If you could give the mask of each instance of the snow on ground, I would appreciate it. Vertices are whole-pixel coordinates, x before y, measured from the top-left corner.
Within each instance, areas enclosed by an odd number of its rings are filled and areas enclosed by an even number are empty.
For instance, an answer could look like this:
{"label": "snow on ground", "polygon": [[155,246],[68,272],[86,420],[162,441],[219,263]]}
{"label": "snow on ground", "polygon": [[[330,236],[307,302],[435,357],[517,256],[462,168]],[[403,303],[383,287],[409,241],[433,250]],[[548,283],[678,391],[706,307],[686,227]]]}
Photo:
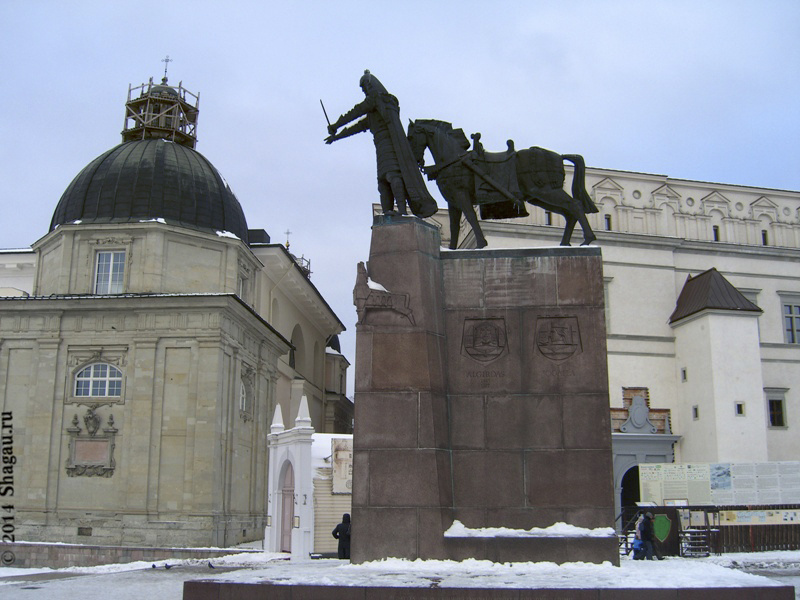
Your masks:
{"label": "snow on ground", "polygon": [[783,571],[783,583],[797,584],[800,579],[800,552],[776,552],[749,554],[732,554],[701,559],[668,558],[662,561],[635,561],[623,556],[620,567],[609,564],[570,563],[562,565],[551,563],[514,563],[500,564],[477,560],[459,562],[389,559],[356,565],[330,559],[297,561],[287,559],[289,555],[252,552],[211,559],[214,569],[204,560],[165,561],[52,570],[0,568],[0,597],[57,600],[70,600],[80,596],[91,597],[98,585],[113,586],[115,600],[126,600],[135,598],[180,599],[184,581],[194,579],[214,579],[226,581],[251,582],[271,581],[282,584],[337,585],[377,585],[399,587],[429,587],[434,583],[439,587],[470,588],[483,587],[516,588],[579,588],[591,583],[592,587],[613,588],[633,588],[652,587],[653,581],[666,582],[672,587],[743,587],[755,585],[780,585],[767,577],[745,573],[740,569]]}

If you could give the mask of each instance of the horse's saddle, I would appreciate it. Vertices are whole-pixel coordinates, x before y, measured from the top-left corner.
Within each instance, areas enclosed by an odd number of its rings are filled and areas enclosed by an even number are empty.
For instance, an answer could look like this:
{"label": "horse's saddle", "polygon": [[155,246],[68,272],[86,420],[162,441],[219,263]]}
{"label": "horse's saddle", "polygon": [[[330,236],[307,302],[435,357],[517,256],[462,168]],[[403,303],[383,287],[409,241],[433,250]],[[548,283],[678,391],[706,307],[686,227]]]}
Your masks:
{"label": "horse's saddle", "polygon": [[[472,151],[470,155],[473,164],[477,169],[477,173],[474,178],[475,184],[475,195],[476,203],[480,205],[498,202],[508,201],[508,197],[500,192],[496,187],[501,187],[506,191],[516,197],[520,197],[520,192],[517,180],[516,152],[503,152],[493,153]],[[480,176],[480,173],[486,174],[486,178]]]}

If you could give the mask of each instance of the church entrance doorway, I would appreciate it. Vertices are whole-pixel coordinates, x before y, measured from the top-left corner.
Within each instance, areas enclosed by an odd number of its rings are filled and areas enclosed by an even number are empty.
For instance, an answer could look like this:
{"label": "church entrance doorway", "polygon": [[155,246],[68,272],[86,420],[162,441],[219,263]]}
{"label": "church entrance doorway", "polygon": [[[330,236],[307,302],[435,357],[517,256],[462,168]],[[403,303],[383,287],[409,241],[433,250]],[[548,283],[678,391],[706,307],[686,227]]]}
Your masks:
{"label": "church entrance doorway", "polygon": [[281,484],[280,541],[280,552],[291,552],[291,544],[294,510],[294,476],[292,464],[287,462],[284,471]]}
{"label": "church entrance doorway", "polygon": [[620,505],[623,511],[631,510],[635,512],[637,505],[640,499],[639,468],[637,464],[628,470],[623,476],[621,484]]}

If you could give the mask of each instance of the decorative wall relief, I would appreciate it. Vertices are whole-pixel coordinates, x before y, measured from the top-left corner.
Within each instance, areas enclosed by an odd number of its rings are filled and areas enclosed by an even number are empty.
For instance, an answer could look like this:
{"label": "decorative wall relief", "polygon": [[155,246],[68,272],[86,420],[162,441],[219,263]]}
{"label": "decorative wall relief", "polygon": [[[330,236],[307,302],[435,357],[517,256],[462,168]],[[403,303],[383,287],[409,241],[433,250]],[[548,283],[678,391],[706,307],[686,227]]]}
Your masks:
{"label": "decorative wall relief", "polygon": [[566,360],[582,351],[582,346],[578,318],[573,316],[565,317],[542,317],[537,319],[535,345],[541,354],[552,361],[559,362]]}
{"label": "decorative wall relief", "polygon": [[501,357],[507,350],[507,340],[505,318],[465,318],[462,339],[462,351],[475,360],[484,363],[489,363]]}
{"label": "decorative wall relief", "polygon": [[352,294],[358,317],[358,324],[364,323],[368,311],[387,311],[396,313],[407,319],[411,325],[416,325],[412,311],[409,307],[411,296],[407,293],[392,293],[380,284],[369,279],[364,262],[359,262],[357,269],[357,280]]}
{"label": "decorative wall relief", "polygon": [[253,407],[255,395],[255,370],[249,365],[242,363],[241,374],[239,414],[240,418],[246,422],[253,419]]}
{"label": "decorative wall relief", "polygon": [[100,405],[95,404],[89,407],[82,419],[86,428],[85,434],[81,429],[78,414],[74,414],[72,421],[72,426],[65,429],[70,436],[68,456],[66,463],[66,471],[68,476],[97,476],[109,478],[113,475],[115,467],[114,453],[115,445],[115,437],[119,430],[114,427],[114,419],[113,414],[109,414],[105,428],[99,433],[103,418],[96,412]]}
{"label": "decorative wall relief", "polygon": [[624,433],[646,433],[650,434],[657,433],[657,428],[649,419],[650,410],[644,397],[639,395],[633,397],[631,404],[628,408],[628,418],[620,427],[620,431]]}

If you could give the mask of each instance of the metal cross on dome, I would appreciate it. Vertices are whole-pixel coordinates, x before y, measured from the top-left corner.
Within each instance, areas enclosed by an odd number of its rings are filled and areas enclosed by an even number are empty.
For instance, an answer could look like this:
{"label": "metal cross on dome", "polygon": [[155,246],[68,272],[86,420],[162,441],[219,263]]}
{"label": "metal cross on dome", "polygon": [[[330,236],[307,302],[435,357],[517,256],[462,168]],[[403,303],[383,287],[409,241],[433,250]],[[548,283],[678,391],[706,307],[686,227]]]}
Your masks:
{"label": "metal cross on dome", "polygon": [[167,71],[169,62],[174,62],[174,59],[170,59],[169,55],[167,55],[166,58],[160,61],[165,63],[165,71],[164,76],[166,80],[167,77]]}

